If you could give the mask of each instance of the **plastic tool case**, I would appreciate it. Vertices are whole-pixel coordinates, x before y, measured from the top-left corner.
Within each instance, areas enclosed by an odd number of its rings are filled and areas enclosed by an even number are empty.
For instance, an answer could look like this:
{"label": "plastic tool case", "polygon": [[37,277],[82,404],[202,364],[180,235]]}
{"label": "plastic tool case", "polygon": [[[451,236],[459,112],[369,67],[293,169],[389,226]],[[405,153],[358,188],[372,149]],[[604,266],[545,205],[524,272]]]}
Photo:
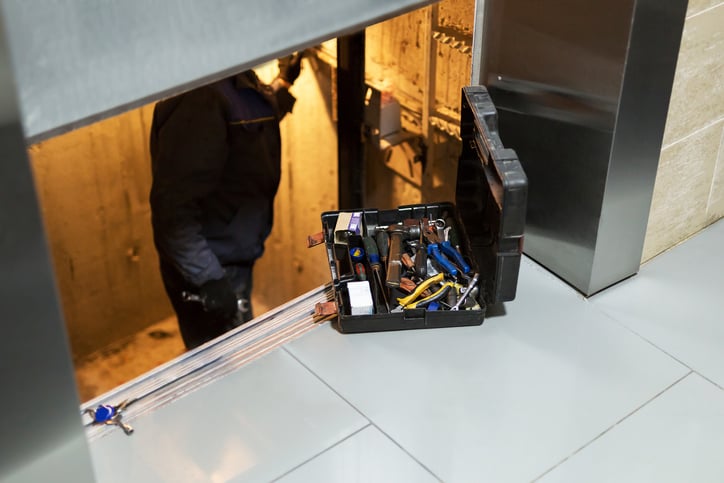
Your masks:
{"label": "plastic tool case", "polygon": [[[486,89],[480,86],[463,88],[461,118],[462,151],[459,161],[456,190],[456,205],[448,202],[402,206],[393,210],[365,209],[322,213],[321,219],[337,305],[336,329],[344,333],[482,325],[488,305],[515,299],[523,240],[527,195],[527,179],[515,152],[504,147],[498,134],[496,109]],[[470,268],[466,275],[451,253],[446,259],[459,269],[454,277],[430,257],[420,272],[429,274],[443,273],[445,280],[431,286],[425,294],[429,297],[448,280],[458,299],[469,287],[473,289],[458,310],[449,310],[455,305],[442,299],[433,303],[408,306],[398,302],[410,293],[385,283],[388,268],[396,270],[391,259],[382,267],[380,275],[381,283],[377,281],[370,253],[365,254],[364,237],[376,238],[378,231],[388,232],[390,226],[433,226],[435,220],[441,220],[455,232],[454,246]],[[426,240],[414,229],[408,237],[408,266],[412,256],[416,256],[415,247],[426,246]],[[349,293],[357,291],[361,282],[367,291],[369,307],[352,305]],[[408,275],[419,284],[426,278],[416,277],[414,267]],[[385,305],[382,290],[386,293],[390,311]],[[478,285],[471,283],[475,273]]]}

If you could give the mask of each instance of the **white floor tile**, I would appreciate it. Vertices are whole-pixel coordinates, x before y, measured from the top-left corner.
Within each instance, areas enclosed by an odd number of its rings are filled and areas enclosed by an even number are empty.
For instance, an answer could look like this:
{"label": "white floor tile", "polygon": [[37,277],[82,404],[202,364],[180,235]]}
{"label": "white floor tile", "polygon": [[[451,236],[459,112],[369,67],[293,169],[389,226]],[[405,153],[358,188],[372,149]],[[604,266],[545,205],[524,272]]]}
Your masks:
{"label": "white floor tile", "polygon": [[279,483],[350,483],[354,482],[385,483],[416,483],[437,482],[438,480],[377,429],[370,426],[321,455],[278,480]]}
{"label": "white floor tile", "polygon": [[561,465],[545,476],[541,482],[630,482],[634,483],[647,482],[724,482],[724,459],[721,454],[724,447],[724,391],[696,375],[692,374]]}
{"label": "white floor tile", "polygon": [[724,293],[724,257],[721,252],[724,241],[724,221],[720,221],[679,246],[645,264],[636,276],[591,298],[593,305],[721,386],[724,386]]}
{"label": "white floor tile", "polygon": [[268,482],[323,451],[367,425],[368,421],[310,373],[283,350],[278,350],[166,406],[133,421],[135,432],[129,437],[118,430],[92,443],[91,451],[98,482],[106,482],[225,482],[229,481]]}
{"label": "white floor tile", "polygon": [[686,368],[591,307],[581,296],[532,262],[525,260],[522,267],[517,301],[506,304],[507,315],[491,317],[480,327],[349,335],[342,335],[329,328],[321,328],[288,345],[288,349],[432,472],[446,482],[491,481],[529,481],[545,472],[688,372]]}

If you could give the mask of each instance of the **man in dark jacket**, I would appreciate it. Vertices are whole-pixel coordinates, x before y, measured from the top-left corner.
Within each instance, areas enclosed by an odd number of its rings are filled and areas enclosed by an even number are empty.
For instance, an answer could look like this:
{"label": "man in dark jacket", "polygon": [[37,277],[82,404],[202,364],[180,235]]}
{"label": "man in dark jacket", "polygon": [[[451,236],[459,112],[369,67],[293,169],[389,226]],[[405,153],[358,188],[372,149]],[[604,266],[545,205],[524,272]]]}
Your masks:
{"label": "man in dark jacket", "polygon": [[[247,71],[158,103],[155,108],[151,133],[151,149],[153,181],[150,198],[155,246],[159,254],[161,274],[166,291],[177,315],[182,336],[187,349],[193,348],[252,318],[251,297],[253,264],[263,253],[264,243],[272,228],[273,202],[280,181],[281,165],[281,142],[279,121],[292,110],[295,99],[287,90],[300,74],[301,54],[279,60],[279,77],[270,85],[262,84],[253,71]],[[186,300],[185,293],[199,296],[201,303]]]}

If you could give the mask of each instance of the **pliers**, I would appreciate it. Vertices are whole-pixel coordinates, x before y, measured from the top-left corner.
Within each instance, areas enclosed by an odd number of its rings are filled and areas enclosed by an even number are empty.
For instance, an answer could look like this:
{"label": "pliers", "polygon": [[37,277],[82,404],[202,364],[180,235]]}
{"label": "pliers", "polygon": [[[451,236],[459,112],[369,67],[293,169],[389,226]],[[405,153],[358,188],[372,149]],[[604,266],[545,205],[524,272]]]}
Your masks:
{"label": "pliers", "polygon": [[[459,284],[454,282],[445,282],[445,276],[443,272],[429,278],[417,286],[417,288],[408,296],[396,299],[399,304],[399,309],[416,308],[424,307],[432,302],[440,300],[447,294],[450,289],[459,290],[463,287]],[[443,285],[430,295],[419,300],[417,300],[428,288],[439,283]]]}
{"label": "pliers", "polygon": [[449,290],[460,290],[463,286],[453,281],[447,281],[437,290],[429,296],[415,302],[411,303],[404,307],[409,309],[425,307],[434,302],[436,302],[447,296]]}
{"label": "pliers", "polygon": [[[423,230],[423,234],[428,241],[427,252],[443,269],[453,277],[457,277],[458,273],[458,267],[466,275],[472,271],[471,267],[466,263],[462,255],[454,248],[449,240],[441,241],[434,227],[427,225]],[[448,258],[453,260],[455,264],[451,263]]]}

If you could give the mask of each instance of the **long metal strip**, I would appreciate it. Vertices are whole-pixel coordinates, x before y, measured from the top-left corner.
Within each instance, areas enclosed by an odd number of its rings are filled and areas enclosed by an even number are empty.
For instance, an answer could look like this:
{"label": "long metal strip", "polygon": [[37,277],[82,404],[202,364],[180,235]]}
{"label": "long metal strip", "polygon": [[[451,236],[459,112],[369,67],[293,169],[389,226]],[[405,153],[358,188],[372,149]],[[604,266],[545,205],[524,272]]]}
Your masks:
{"label": "long metal strip", "polygon": [[[232,372],[290,341],[319,326],[319,321],[314,319],[314,308],[317,303],[334,300],[334,292],[330,283],[310,291],[232,331],[189,352],[157,368],[82,405],[81,411],[94,408],[101,404],[117,404],[125,400],[131,401],[123,416],[124,422],[128,422],[174,401]],[[92,441],[112,430],[119,430],[111,426],[94,426],[87,427],[87,438]]]}

